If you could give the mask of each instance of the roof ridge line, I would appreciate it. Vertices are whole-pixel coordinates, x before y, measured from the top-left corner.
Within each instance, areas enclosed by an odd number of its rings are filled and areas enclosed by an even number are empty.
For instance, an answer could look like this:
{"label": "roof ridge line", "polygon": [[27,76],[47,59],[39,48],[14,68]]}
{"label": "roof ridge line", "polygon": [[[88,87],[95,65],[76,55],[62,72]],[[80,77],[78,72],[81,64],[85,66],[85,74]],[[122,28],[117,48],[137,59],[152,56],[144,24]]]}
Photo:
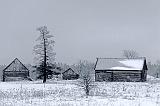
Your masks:
{"label": "roof ridge line", "polygon": [[121,58],[123,57],[119,58],[109,58],[101,57],[97,57],[97,59],[129,59],[127,60],[134,59],[146,59],[146,57],[142,57],[132,58]]}

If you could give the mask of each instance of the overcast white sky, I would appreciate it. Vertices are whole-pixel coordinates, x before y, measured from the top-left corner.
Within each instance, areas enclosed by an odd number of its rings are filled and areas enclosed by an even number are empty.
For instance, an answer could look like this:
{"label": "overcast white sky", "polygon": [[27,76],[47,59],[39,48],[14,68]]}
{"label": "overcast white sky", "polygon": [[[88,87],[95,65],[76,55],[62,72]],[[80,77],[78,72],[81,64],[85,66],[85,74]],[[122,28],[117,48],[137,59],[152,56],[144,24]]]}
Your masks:
{"label": "overcast white sky", "polygon": [[40,26],[46,25],[55,37],[56,44],[55,48],[56,54],[56,61],[70,64],[75,63],[80,59],[84,59],[92,61],[95,61],[96,57],[122,57],[122,50],[127,49],[133,49],[137,51],[141,56],[146,56],[149,61],[155,61],[160,58],[160,0],[0,0],[0,48],[1,52],[0,59],[0,64],[9,64],[16,56],[25,64],[33,62],[33,47],[39,34],[35,29]]}

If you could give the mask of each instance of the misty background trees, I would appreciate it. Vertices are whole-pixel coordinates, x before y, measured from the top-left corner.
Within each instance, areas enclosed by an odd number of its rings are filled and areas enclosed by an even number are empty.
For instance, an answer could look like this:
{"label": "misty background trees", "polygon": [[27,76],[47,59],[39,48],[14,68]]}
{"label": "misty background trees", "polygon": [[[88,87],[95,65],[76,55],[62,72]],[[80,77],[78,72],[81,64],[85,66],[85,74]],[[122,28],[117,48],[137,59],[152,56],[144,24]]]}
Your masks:
{"label": "misty background trees", "polygon": [[[95,75],[94,70],[95,63],[94,62],[90,62],[85,60],[79,60],[78,62],[71,65],[64,63],[54,62],[56,61],[50,62],[55,64],[51,64],[52,67],[50,67],[50,68],[57,67],[61,70],[58,71],[61,72],[61,73],[68,69],[68,68],[72,68],[78,75],[79,73],[80,78],[83,79],[85,74],[89,71],[92,78],[94,79]],[[160,63],[157,59],[157,62],[155,63],[148,61],[147,60],[148,70],[147,72],[149,76],[150,75],[158,78],[159,76],[160,78]],[[139,53],[135,50],[130,50],[132,49],[128,50],[126,49],[122,51],[122,56],[129,59],[136,58],[140,57]],[[37,67],[37,69],[42,71],[42,69],[41,69],[42,67]],[[51,74],[53,74],[54,76],[53,70],[52,70]],[[49,66],[48,68],[49,70]]]}
{"label": "misty background trees", "polygon": [[[35,56],[34,60],[36,65],[33,67],[31,64],[27,65],[27,69],[28,67],[30,71],[31,70],[30,74],[33,78],[35,75],[37,79],[43,79],[44,84],[46,81],[46,79],[52,78],[53,75],[58,75],[63,72],[69,68],[71,68],[78,74],[79,74],[81,80],[82,78],[83,82],[90,81],[90,80],[94,79],[94,69],[95,63],[84,60],[80,60],[76,63],[71,65],[69,65],[65,63],[61,63],[55,62],[55,53],[54,48],[55,42],[54,37],[50,32],[46,26],[42,26],[42,27],[37,28],[38,33],[39,31],[39,36],[36,40],[37,44],[35,45],[33,50],[35,55]],[[160,62],[159,60],[155,63],[148,62],[148,74],[158,78],[160,77]],[[128,51],[127,49],[122,51],[122,56],[129,59],[132,59],[140,57],[139,53],[135,50],[129,49]],[[0,68],[0,70],[3,70],[4,67]],[[60,72],[55,71],[53,70],[56,69]],[[37,73],[34,73],[35,72]],[[89,80],[88,79],[89,77]]]}

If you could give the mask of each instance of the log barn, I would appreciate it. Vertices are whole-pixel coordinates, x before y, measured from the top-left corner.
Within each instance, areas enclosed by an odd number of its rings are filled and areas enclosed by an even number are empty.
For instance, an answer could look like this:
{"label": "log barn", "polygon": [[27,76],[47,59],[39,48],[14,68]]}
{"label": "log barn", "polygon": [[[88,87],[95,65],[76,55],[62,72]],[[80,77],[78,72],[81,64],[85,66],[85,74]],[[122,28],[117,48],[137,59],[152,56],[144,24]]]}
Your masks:
{"label": "log barn", "polygon": [[3,82],[9,79],[11,80],[15,80],[17,78],[18,79],[22,78],[23,79],[29,79],[29,71],[24,64],[23,64],[18,60],[20,59],[15,58],[3,71],[3,80],[2,78]]}
{"label": "log barn", "polygon": [[125,58],[97,58],[96,64],[95,67],[95,81],[101,82],[102,81],[114,81],[121,82],[119,81],[126,82],[142,82],[146,81],[147,73],[148,68],[147,70],[146,58],[127,59]]}
{"label": "log barn", "polygon": [[70,68],[68,69],[62,73],[62,78],[65,80],[74,80],[79,78],[79,75],[75,72],[74,72],[72,68]]}

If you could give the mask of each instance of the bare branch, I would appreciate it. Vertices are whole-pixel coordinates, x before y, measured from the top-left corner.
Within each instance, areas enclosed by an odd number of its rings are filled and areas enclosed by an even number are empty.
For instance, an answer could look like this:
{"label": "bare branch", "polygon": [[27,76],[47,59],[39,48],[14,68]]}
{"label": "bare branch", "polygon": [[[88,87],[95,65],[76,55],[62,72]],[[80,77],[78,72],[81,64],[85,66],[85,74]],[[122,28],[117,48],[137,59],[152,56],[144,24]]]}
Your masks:
{"label": "bare branch", "polygon": [[128,59],[132,59],[140,57],[139,56],[139,55],[136,51],[132,50],[123,50],[123,56],[127,58]]}

